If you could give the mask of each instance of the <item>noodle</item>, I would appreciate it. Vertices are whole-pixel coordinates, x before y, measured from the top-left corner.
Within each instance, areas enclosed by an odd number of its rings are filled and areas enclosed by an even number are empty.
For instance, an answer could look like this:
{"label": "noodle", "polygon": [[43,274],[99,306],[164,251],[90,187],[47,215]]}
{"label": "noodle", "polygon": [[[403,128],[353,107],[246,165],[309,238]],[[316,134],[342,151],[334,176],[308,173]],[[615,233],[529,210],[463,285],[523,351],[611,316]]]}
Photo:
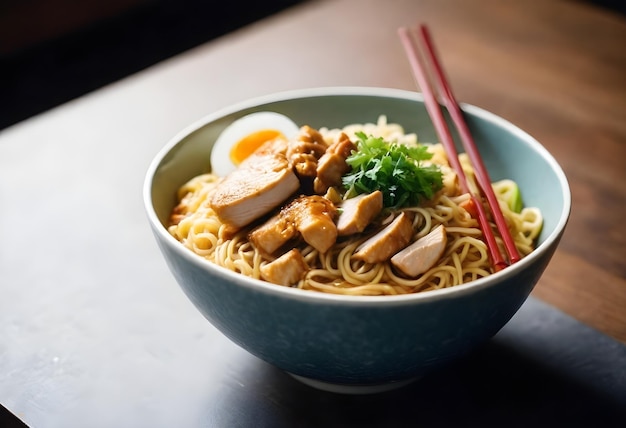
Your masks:
{"label": "noodle", "polygon": [[[440,145],[434,145],[429,149],[434,155],[430,162],[439,164],[444,175],[444,187],[432,199],[419,206],[399,209],[412,215],[414,234],[413,240],[423,237],[440,224],[444,225],[447,237],[446,250],[437,264],[416,278],[409,278],[398,272],[389,261],[371,264],[351,258],[357,248],[368,236],[361,234],[340,238],[324,255],[304,242],[296,244],[310,269],[294,287],[320,292],[349,295],[391,295],[413,293],[450,287],[488,276],[494,272],[478,223],[462,205],[470,199],[468,194],[461,194]],[[242,229],[230,238],[208,201],[220,178],[211,174],[203,174],[192,179],[181,187],[178,193],[178,204],[172,214],[172,222],[167,231],[193,252],[218,265],[253,278],[261,279],[261,267],[274,259],[260,253],[247,239],[250,228]],[[503,213],[516,245],[522,257],[528,255],[533,249],[543,223],[541,212],[537,208],[527,207],[518,212],[513,211],[505,201],[511,196],[513,181],[503,180],[493,185]],[[380,116],[376,124],[350,125],[342,129],[319,128],[326,141],[332,141],[343,131],[351,137],[358,131],[407,144],[417,144],[416,134],[406,134],[400,125],[387,123],[386,116]],[[465,155],[461,153],[460,158],[471,186],[475,186],[472,169]],[[503,241],[497,236],[498,245],[504,250]]]}

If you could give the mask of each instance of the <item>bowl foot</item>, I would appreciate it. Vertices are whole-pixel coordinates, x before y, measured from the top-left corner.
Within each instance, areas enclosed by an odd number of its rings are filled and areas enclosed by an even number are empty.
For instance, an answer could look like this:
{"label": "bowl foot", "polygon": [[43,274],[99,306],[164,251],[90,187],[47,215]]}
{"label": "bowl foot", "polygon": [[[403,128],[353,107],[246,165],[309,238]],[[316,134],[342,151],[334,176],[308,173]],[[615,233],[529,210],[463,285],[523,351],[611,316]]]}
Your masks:
{"label": "bowl foot", "polygon": [[397,389],[405,386],[419,379],[421,377],[416,377],[398,381],[394,381],[377,384],[367,384],[359,385],[335,383],[326,382],[297,375],[287,372],[290,375],[297,380],[311,387],[321,390],[334,393],[358,395],[382,393]]}

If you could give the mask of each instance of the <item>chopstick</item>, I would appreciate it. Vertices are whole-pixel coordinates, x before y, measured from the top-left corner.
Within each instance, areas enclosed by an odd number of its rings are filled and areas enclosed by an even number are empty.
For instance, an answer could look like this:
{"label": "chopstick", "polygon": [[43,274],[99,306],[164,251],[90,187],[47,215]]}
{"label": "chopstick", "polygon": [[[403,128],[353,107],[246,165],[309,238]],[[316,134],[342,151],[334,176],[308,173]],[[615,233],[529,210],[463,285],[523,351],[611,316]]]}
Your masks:
{"label": "chopstick", "polygon": [[503,241],[511,263],[515,263],[521,259],[517,248],[508,228],[496,196],[493,190],[490,177],[476,146],[473,138],[457,101],[456,100],[435,52],[428,28],[422,24],[420,28],[423,41],[432,63],[435,72],[436,80],[439,86],[439,92],[443,99],[444,103],[456,126],[462,141],[464,147],[474,167],[474,171],[479,185],[487,200],[499,232]]}
{"label": "chopstick", "polygon": [[438,135],[448,155],[449,160],[459,179],[459,183],[463,192],[468,193],[477,209],[478,219],[493,264],[496,271],[501,270],[508,265],[500,250],[492,230],[480,195],[472,191],[467,182],[467,178],[460,163],[454,140],[443,116],[440,105],[430,85],[416,39],[426,46],[421,49],[427,53],[437,76],[436,82],[439,86],[439,91],[456,126],[467,154],[474,168],[474,172],[480,188],[484,193],[509,257],[510,264],[514,263],[520,259],[519,254],[509,231],[492,188],[490,179],[459,107],[446,80],[435,54],[426,26],[422,24],[420,33],[415,29],[399,28],[398,33],[406,52],[416,80],[423,93],[427,110],[432,120]]}

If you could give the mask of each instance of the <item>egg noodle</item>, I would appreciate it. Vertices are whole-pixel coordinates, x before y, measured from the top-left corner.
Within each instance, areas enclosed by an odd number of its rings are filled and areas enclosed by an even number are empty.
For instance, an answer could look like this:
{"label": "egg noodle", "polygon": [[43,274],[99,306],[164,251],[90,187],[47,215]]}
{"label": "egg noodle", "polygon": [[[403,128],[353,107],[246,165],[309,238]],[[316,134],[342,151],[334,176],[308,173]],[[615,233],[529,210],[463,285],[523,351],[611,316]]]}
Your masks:
{"label": "egg noodle", "polygon": [[[464,207],[470,198],[468,194],[461,194],[440,144],[428,146],[433,155],[431,162],[439,164],[444,174],[444,187],[433,198],[419,206],[402,208],[398,211],[412,212],[415,240],[427,234],[439,224],[443,224],[447,235],[446,251],[436,265],[416,278],[409,278],[397,272],[389,261],[372,264],[351,258],[358,246],[371,235],[359,234],[339,239],[324,255],[304,242],[298,246],[311,270],[294,286],[306,290],[348,295],[389,295],[413,293],[455,286],[487,276],[494,272],[478,223]],[[218,265],[253,278],[261,279],[261,266],[274,260],[261,254],[247,238],[251,228],[245,228],[229,239],[223,238],[225,228],[209,204],[210,194],[221,178],[209,173],[193,178],[179,189],[177,213],[181,221],[169,226],[168,231],[185,246],[195,253]],[[526,207],[515,213],[507,201],[511,194],[517,191],[515,183],[508,179],[493,183],[493,188],[520,255],[524,257],[532,251],[544,221],[538,208]],[[331,143],[342,131],[352,138],[357,130],[392,141],[414,144],[418,141],[416,134],[406,134],[399,124],[387,123],[386,116],[380,116],[376,124],[353,124],[340,129],[320,128],[320,133]],[[469,182],[473,182],[473,172],[465,154],[461,154],[460,159]],[[504,249],[503,241],[496,235],[499,246]]]}

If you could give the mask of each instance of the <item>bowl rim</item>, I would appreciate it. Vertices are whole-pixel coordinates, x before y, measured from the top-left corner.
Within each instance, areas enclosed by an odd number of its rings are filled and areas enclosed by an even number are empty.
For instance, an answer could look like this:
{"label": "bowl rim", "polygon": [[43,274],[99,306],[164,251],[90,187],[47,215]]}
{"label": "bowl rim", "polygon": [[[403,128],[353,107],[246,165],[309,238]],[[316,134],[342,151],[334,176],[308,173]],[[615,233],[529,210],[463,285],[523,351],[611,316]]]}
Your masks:
{"label": "bowl rim", "polygon": [[483,278],[452,287],[410,294],[375,296],[356,296],[325,293],[281,286],[245,276],[215,264],[190,251],[174,238],[160,222],[152,201],[152,186],[155,175],[164,158],[191,133],[214,121],[239,111],[271,103],[303,98],[331,96],[367,96],[402,99],[412,101],[425,102],[421,92],[385,87],[342,86],[325,86],[287,90],[258,96],[226,106],[204,116],[188,125],[169,139],[165,145],[157,152],[150,163],[145,175],[143,187],[143,203],[152,231],[164,242],[181,257],[203,269],[210,269],[212,274],[224,280],[236,283],[243,288],[254,288],[254,291],[307,302],[321,302],[344,305],[386,305],[411,304],[447,298],[455,298],[493,286],[522,270],[531,264],[552,246],[563,234],[571,213],[571,191],[565,174],[558,162],[546,148],[528,133],[504,118],[475,105],[460,102],[461,110],[504,128],[519,138],[524,140],[545,159],[557,176],[563,195],[563,209],[553,230],[535,250],[518,262],[500,271]]}

